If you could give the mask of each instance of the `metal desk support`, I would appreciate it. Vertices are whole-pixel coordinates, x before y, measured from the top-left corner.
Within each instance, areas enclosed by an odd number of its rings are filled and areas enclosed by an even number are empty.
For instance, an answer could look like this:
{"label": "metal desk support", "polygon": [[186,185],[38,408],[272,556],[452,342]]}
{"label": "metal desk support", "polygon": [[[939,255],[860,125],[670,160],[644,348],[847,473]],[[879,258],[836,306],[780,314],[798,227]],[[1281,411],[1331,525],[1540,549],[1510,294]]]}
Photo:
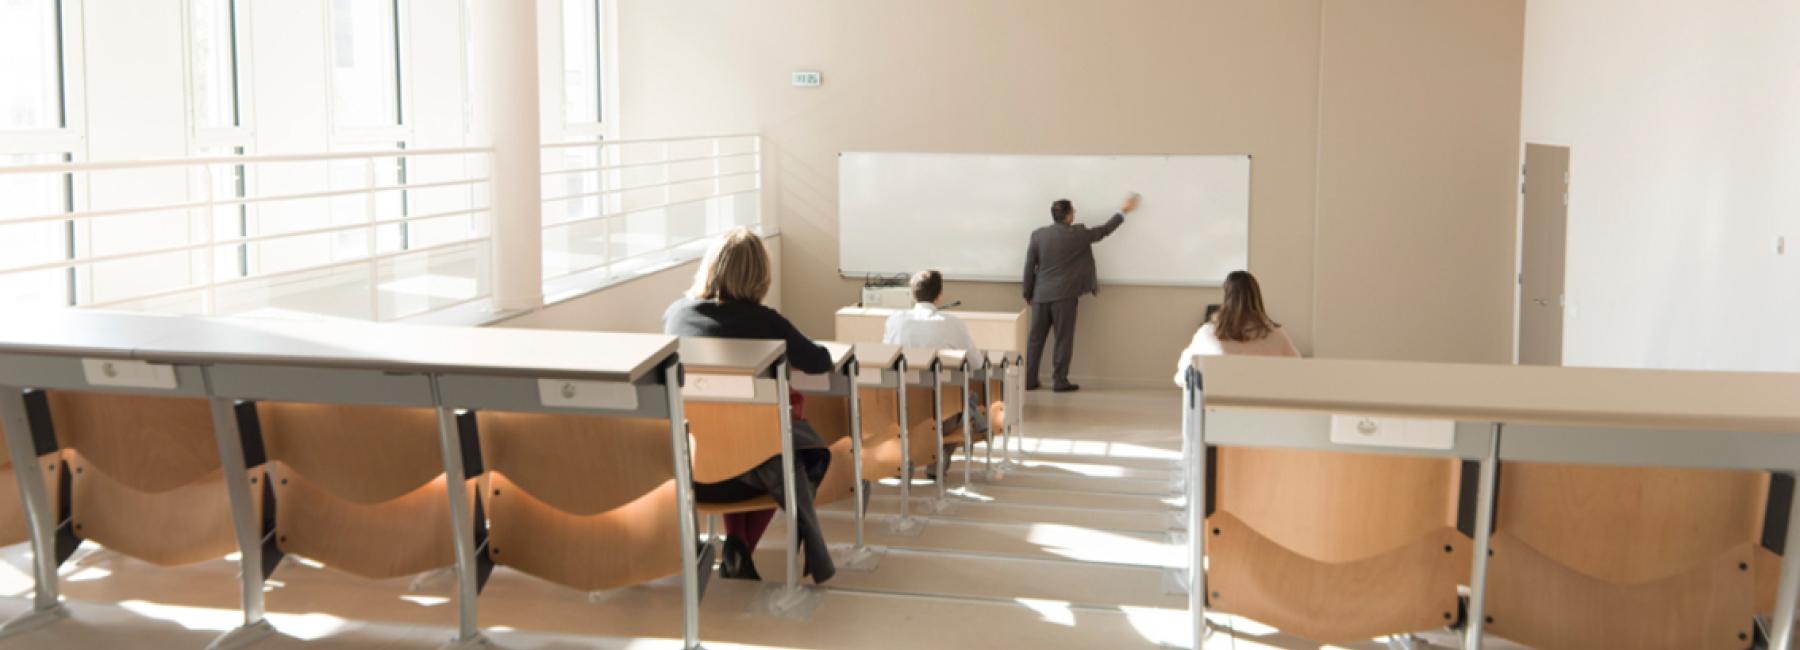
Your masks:
{"label": "metal desk support", "polygon": [[55,514],[52,510],[43,478],[44,469],[40,464],[26,408],[24,389],[12,386],[0,386],[0,424],[4,424],[6,445],[13,464],[25,510],[33,553],[32,562],[35,583],[32,610],[0,625],[0,639],[39,628],[66,617],[68,611],[59,601],[55,546]]}

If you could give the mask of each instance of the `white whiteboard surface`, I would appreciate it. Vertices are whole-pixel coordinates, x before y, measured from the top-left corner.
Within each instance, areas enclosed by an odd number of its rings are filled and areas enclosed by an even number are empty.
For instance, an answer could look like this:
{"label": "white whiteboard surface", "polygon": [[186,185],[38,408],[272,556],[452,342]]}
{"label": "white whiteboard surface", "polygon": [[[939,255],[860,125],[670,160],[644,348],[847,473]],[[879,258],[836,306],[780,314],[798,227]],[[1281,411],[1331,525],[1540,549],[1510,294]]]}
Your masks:
{"label": "white whiteboard surface", "polygon": [[1050,206],[1056,199],[1069,198],[1077,209],[1077,222],[1097,227],[1112,215],[1131,191],[1142,194],[1141,206],[1116,233],[1094,246],[1101,284],[1218,286],[1229,272],[1247,267],[1250,178],[1249,155],[1018,155],[845,152],[839,158],[840,273],[847,277],[938,269],[949,279],[1021,282],[1028,238],[1032,230],[1051,224]]}

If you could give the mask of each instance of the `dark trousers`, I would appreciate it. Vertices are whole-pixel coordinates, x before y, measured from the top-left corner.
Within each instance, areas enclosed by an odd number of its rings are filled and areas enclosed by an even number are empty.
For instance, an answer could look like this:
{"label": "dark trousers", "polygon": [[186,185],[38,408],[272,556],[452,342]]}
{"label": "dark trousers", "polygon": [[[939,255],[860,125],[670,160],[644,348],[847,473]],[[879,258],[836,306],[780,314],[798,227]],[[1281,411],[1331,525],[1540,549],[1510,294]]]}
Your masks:
{"label": "dark trousers", "polygon": [[1039,385],[1040,363],[1046,339],[1054,326],[1056,341],[1053,360],[1052,380],[1055,386],[1069,385],[1068,375],[1073,353],[1074,338],[1078,309],[1078,298],[1069,298],[1052,302],[1032,302],[1031,314],[1026,355],[1026,383],[1028,387]]}
{"label": "dark trousers", "polygon": [[[804,573],[813,577],[816,583],[823,583],[835,575],[835,568],[814,508],[815,487],[827,471],[831,457],[828,449],[797,449],[794,480],[800,549],[805,562]],[[699,483],[694,484],[696,501],[706,503],[733,503],[765,495],[772,497],[779,508],[786,505],[780,456],[768,459],[748,472],[725,482],[709,484]],[[740,525],[746,526],[746,538],[753,531],[755,539],[746,539],[746,544],[753,550],[768,522],[747,518]],[[803,421],[795,421],[796,439],[802,438],[800,431],[805,425]]]}

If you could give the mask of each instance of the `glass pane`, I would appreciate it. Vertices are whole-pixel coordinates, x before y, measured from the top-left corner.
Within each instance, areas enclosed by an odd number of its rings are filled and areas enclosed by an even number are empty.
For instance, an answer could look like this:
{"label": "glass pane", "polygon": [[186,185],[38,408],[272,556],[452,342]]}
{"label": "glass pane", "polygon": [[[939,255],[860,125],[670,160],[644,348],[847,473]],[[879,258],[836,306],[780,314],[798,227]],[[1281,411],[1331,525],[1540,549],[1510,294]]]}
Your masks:
{"label": "glass pane", "polygon": [[0,0],[0,129],[49,129],[62,127],[57,0]]}
{"label": "glass pane", "polygon": [[335,114],[338,127],[365,127],[399,125],[399,75],[394,4],[383,0],[333,0],[332,42],[333,80]]}
{"label": "glass pane", "polygon": [[570,123],[593,123],[601,120],[600,107],[599,24],[598,0],[563,0],[564,102],[566,120]]}
{"label": "glass pane", "polygon": [[[28,218],[59,213],[65,211],[64,196],[65,181],[63,174],[0,174],[0,195],[8,198],[0,204],[0,309],[58,307],[68,305],[68,271],[63,267],[20,272],[8,271],[67,259],[68,254],[67,224],[63,221],[39,221],[28,223],[9,223],[10,219]],[[54,154],[0,155],[0,166],[52,163],[62,160],[62,156]]]}
{"label": "glass pane", "polygon": [[234,13],[236,0],[193,0],[191,20],[193,95],[196,125],[201,128],[236,127],[240,123],[237,108],[237,93]]}

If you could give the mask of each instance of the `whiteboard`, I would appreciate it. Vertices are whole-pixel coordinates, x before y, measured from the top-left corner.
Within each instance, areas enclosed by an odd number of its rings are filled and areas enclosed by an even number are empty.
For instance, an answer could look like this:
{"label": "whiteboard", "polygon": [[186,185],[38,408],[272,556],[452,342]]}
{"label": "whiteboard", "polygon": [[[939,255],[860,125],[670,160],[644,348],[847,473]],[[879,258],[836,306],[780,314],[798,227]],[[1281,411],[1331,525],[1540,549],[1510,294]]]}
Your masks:
{"label": "whiteboard", "polygon": [[1101,284],[1218,286],[1229,272],[1247,267],[1251,157],[1247,155],[1017,155],[865,152],[839,155],[839,267],[842,276],[909,273],[935,267],[951,279],[1020,282],[1028,239],[1032,230],[1051,223],[1050,206],[1056,199],[1069,198],[1077,209],[1077,222],[1097,227],[1113,214],[1131,191],[1143,195],[1141,205],[1114,234],[1094,247]]}

